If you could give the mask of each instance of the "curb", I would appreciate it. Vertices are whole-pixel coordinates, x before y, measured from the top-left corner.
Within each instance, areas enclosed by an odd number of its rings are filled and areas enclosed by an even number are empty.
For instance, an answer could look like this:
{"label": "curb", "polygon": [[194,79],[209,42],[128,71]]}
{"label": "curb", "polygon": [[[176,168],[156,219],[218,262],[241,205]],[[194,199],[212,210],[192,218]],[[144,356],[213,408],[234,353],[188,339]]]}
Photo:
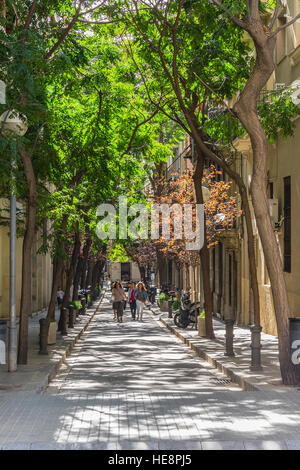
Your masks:
{"label": "curb", "polygon": [[67,347],[65,351],[60,358],[52,367],[44,381],[43,385],[39,386],[35,391],[40,394],[46,391],[46,389],[51,381],[54,379],[67,356],[69,356],[73,348],[90,324],[96,314],[99,313],[99,309],[100,307],[106,292],[105,288],[102,293],[98,304],[95,309],[93,313],[82,328]]}
{"label": "curb", "polygon": [[[262,387],[254,384],[235,370],[235,369],[223,363],[220,358],[215,358],[210,355],[206,352],[204,348],[199,345],[195,345],[189,338],[187,338],[179,331],[172,326],[160,316],[158,317],[159,314],[155,313],[151,307],[150,309],[151,313],[173,334],[181,340],[185,344],[191,348],[196,354],[222,373],[226,376],[231,379],[232,382],[237,384],[243,391],[262,391],[270,388],[268,386]],[[217,344],[221,344],[218,340]]]}

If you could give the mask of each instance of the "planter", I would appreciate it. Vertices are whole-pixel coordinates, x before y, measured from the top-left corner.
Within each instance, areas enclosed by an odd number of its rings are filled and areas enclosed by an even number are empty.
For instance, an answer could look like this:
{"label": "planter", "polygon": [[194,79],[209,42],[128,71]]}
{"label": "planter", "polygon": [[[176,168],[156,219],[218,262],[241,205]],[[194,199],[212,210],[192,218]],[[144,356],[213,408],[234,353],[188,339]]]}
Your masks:
{"label": "planter", "polygon": [[202,318],[198,317],[198,335],[201,336],[205,337],[206,335],[206,329],[205,322],[205,318]]}
{"label": "planter", "polygon": [[48,337],[48,345],[51,345],[56,343],[56,333],[57,325],[56,321],[52,321],[54,322],[50,322],[49,326]]}
{"label": "planter", "polygon": [[163,312],[168,312],[168,302],[166,299],[165,301],[161,301],[159,304],[160,310]]}

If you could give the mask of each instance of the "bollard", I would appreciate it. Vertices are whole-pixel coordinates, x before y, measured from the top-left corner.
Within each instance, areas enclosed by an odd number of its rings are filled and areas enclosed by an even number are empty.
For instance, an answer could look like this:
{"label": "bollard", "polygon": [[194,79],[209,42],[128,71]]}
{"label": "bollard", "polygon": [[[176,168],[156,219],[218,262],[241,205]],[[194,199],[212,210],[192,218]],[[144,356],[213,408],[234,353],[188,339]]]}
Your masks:
{"label": "bollard", "polygon": [[233,349],[233,343],[234,333],[233,335],[234,320],[232,319],[225,319],[225,329],[226,331],[225,335],[226,345],[226,349],[224,355],[227,356],[235,356]]}
{"label": "bollard", "polygon": [[69,314],[68,328],[74,328],[74,308],[70,306],[69,308],[68,306]]}
{"label": "bollard", "polygon": [[250,327],[251,333],[251,363],[250,370],[255,371],[262,370],[261,361],[261,335],[262,327],[259,325],[253,325]]}
{"label": "bollard", "polygon": [[44,355],[48,355],[48,351],[47,347],[48,341],[48,324],[46,319],[44,318],[43,318],[39,320],[40,326],[40,347],[39,354]]}
{"label": "bollard", "polygon": [[86,301],[85,297],[82,297],[81,300],[82,307],[80,311],[80,314],[85,315],[86,313]]}
{"label": "bollard", "polygon": [[67,329],[68,315],[67,308],[63,307],[65,308],[61,308],[62,323],[61,330],[61,334],[63,335],[67,335]]}
{"label": "bollard", "polygon": [[168,318],[172,318],[172,300],[168,300]]}

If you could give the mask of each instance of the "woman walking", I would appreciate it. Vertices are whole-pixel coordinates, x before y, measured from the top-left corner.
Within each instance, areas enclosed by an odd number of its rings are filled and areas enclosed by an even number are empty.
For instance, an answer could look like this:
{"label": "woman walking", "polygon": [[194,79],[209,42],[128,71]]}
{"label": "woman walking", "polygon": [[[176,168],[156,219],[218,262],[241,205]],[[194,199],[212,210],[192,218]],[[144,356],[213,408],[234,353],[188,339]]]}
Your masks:
{"label": "woman walking", "polygon": [[121,284],[118,280],[112,290],[112,294],[114,301],[113,307],[115,308],[117,316],[117,320],[119,324],[123,322],[122,316],[123,318],[124,300],[125,298],[126,300],[126,295],[124,290]]}
{"label": "woman walking", "polygon": [[116,306],[115,297],[113,293],[113,290],[116,286],[116,282],[114,282],[111,284],[112,298],[112,306],[114,317],[113,319],[116,320],[117,316],[117,311]]}
{"label": "woman walking", "polygon": [[137,314],[137,320],[138,320],[142,321],[143,311],[147,298],[148,300],[148,295],[145,287],[143,283],[144,282],[139,282],[136,287],[134,294],[136,300]]}

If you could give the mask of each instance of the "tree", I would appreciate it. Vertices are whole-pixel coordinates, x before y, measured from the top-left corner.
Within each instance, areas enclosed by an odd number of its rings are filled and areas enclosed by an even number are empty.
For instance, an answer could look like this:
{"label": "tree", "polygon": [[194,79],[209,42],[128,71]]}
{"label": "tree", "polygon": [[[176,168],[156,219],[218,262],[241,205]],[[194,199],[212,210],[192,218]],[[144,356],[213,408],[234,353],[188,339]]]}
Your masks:
{"label": "tree", "polygon": [[[204,157],[208,158],[221,166],[238,183],[244,206],[249,241],[248,245],[252,287],[255,292],[255,317],[259,320],[259,300],[254,259],[254,247],[250,227],[251,219],[247,207],[247,189],[238,174],[229,165],[216,145],[212,146],[208,136],[199,117],[203,116],[204,105],[207,94],[215,103],[222,102],[231,114],[236,115],[250,136],[254,158],[254,168],[251,189],[253,203],[267,266],[271,273],[270,275],[279,336],[279,349],[282,377],[285,385],[299,382],[289,356],[288,322],[289,308],[281,261],[269,214],[265,187],[267,144],[266,134],[259,119],[257,105],[259,94],[274,69],[273,53],[277,33],[283,28],[273,30],[279,11],[279,2],[277,2],[270,24],[266,27],[260,15],[272,9],[274,2],[247,1],[239,3],[219,0],[187,2],[180,0],[178,2],[156,3],[150,6],[137,1],[127,2],[128,12],[140,54],[149,66],[145,72],[152,70],[159,76],[161,68],[164,73],[164,84],[167,80],[183,114],[179,114],[173,99],[166,99],[168,107],[164,111],[169,113],[170,118],[175,119],[193,136],[198,151],[199,167],[196,173],[200,182]],[[245,30],[253,40],[256,50],[254,62],[250,57],[243,39]],[[240,90],[239,98],[231,111],[226,101]],[[153,88],[148,87],[150,101],[154,95]],[[290,26],[299,16],[284,26]],[[199,84],[203,86],[206,92],[200,91]],[[148,73],[143,73],[146,81]],[[271,255],[276,248],[276,256]],[[129,8],[130,4],[134,6],[133,10]],[[199,201],[202,196],[199,190]],[[198,86],[194,78],[198,78]]]}
{"label": "tree", "polygon": [[[203,4],[184,2],[170,2],[163,4],[157,4],[151,7],[140,2],[133,1],[134,9],[130,9],[131,2],[127,2],[130,25],[128,25],[133,31],[134,41],[128,41],[128,50],[145,86],[148,99],[153,103],[157,103],[157,96],[160,97],[159,109],[168,117],[179,124],[194,139],[196,146],[196,167],[194,178],[197,203],[202,205],[203,197],[201,185],[204,167],[204,159],[208,158],[225,169],[227,173],[237,181],[245,207],[245,215],[249,232],[249,241],[251,276],[255,301],[256,321],[259,321],[259,300],[256,273],[254,247],[250,213],[245,206],[248,202],[246,188],[241,178],[230,166],[220,150],[216,152],[209,137],[203,128],[206,117],[207,104],[216,100],[215,93],[199,80],[199,74],[204,73],[213,80],[216,78],[218,82],[211,85],[222,89],[221,96],[225,97],[232,96],[233,92],[241,88],[242,84],[249,75],[251,69],[247,63],[247,47],[242,44],[240,32],[235,28],[224,28],[222,23],[217,22],[217,16],[212,5],[206,4],[203,10]],[[212,299],[209,278],[209,255],[206,242],[200,252],[204,284],[204,291],[208,322],[207,327],[208,336],[213,337],[212,320]],[[211,39],[214,47],[206,47]],[[224,63],[225,71],[221,71]],[[217,102],[221,99],[217,96]],[[219,60],[222,55],[223,61]]]}
{"label": "tree", "polygon": [[23,168],[27,185],[25,198],[27,209],[23,245],[22,277],[18,363],[27,364],[28,318],[31,312],[31,253],[35,230],[38,199],[38,192],[40,172],[45,166],[39,157],[40,146],[47,146],[47,134],[46,89],[47,77],[55,68],[57,64],[56,58],[50,61],[69,35],[71,31],[80,20],[84,21],[88,14],[104,14],[103,2],[96,5],[92,1],[80,0],[79,2],[39,1],[26,2],[20,1],[11,2],[2,0],[1,5],[1,29],[0,33],[1,49],[1,63],[5,65],[0,70],[1,77],[7,84],[7,104],[9,108],[17,111],[27,118],[29,129],[26,138],[18,139],[16,146],[16,138],[2,138],[2,146],[6,151],[10,146],[11,152],[6,152],[10,157],[12,152],[20,168]]}
{"label": "tree", "polygon": [[250,76],[233,108],[234,112],[240,120],[250,137],[253,157],[253,170],[250,188],[256,221],[262,245],[271,285],[278,332],[280,365],[283,383],[287,385],[296,385],[300,380],[299,373],[290,360],[289,339],[289,325],[290,309],[280,253],[274,232],[269,211],[266,186],[267,172],[268,141],[266,133],[259,118],[257,104],[259,96],[275,68],[274,57],[274,51],[278,32],[291,25],[299,18],[300,14],[284,25],[274,29],[279,12],[280,2],[276,0],[274,10],[269,24],[265,25],[261,15],[262,9],[267,12],[269,1],[264,6],[257,0],[250,0],[243,2],[238,6],[231,2],[226,5],[218,0],[213,0],[225,20],[229,19],[240,28],[248,33],[252,40],[256,51],[255,63]]}

